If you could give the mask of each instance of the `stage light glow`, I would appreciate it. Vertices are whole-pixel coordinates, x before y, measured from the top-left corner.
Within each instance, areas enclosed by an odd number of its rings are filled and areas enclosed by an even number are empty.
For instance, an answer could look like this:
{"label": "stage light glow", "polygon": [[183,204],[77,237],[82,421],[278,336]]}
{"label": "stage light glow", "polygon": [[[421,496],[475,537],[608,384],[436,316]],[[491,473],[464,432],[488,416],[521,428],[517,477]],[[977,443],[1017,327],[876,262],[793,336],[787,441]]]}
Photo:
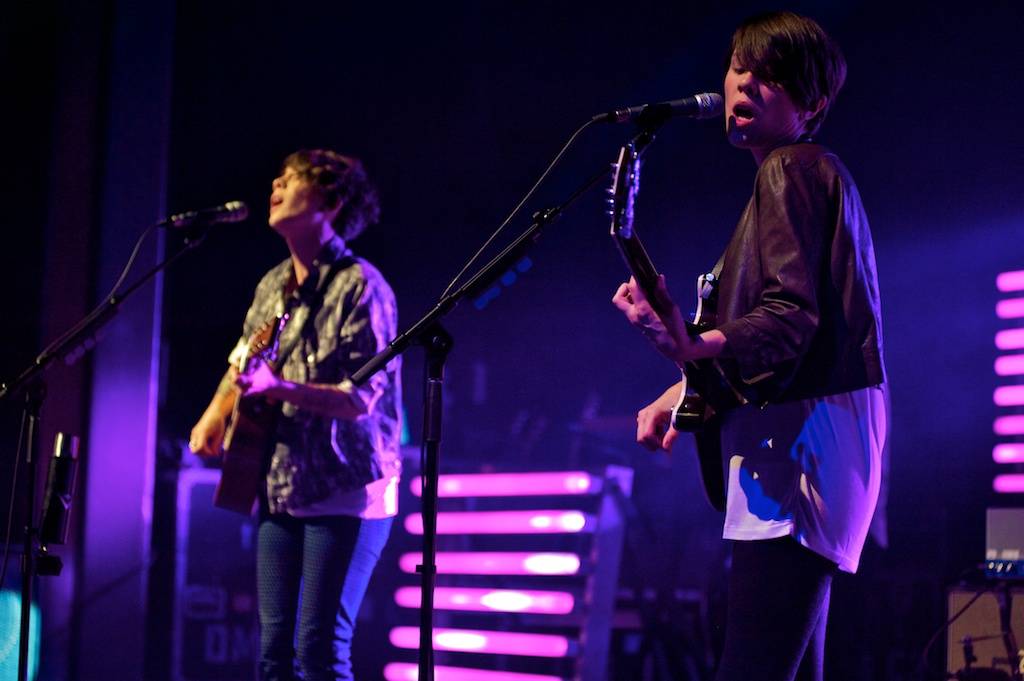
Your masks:
{"label": "stage light glow", "polygon": [[993,458],[996,463],[1024,463],[1024,443],[1003,443],[995,446],[993,450]]}
{"label": "stage light glow", "polygon": [[1024,269],[1017,271],[1011,271],[1000,273],[997,277],[996,282],[998,290],[1002,292],[1009,292],[1024,291]]}
{"label": "stage light glow", "polygon": [[[16,679],[18,670],[21,611],[21,592],[10,589],[0,589],[0,679]],[[40,636],[41,632],[40,609],[36,603],[32,603],[29,610],[28,679],[36,679],[40,660]]]}
{"label": "stage light glow", "polygon": [[1001,350],[1017,350],[1024,349],[1024,328],[1020,329],[1008,329],[997,332],[995,339],[996,347]]}
{"label": "stage light glow", "polygon": [[[554,676],[459,667],[441,666],[434,666],[434,681],[568,681],[562,678]],[[418,681],[418,665],[409,663],[389,663],[384,670],[385,681]]]}
{"label": "stage light glow", "polygon": [[995,419],[993,427],[995,434],[1004,436],[1011,435],[1024,435],[1024,415],[1013,415],[999,417]]}
{"label": "stage light glow", "polygon": [[995,389],[993,398],[996,405],[1008,407],[1013,406],[1020,406],[1024,405],[1024,385],[1013,385],[1009,386],[1001,386]]}
{"label": "stage light glow", "polygon": [[1009,355],[998,357],[995,362],[995,371],[998,376],[1007,376],[1024,375],[1024,355]]}
{"label": "stage light glow", "polygon": [[[595,494],[601,492],[602,479],[581,471],[556,472],[440,475],[438,483],[438,496],[443,498],[466,497],[476,497],[562,495],[578,495]],[[422,478],[415,478],[410,483],[411,492],[417,497],[422,496]]]}
{"label": "stage light glow", "polygon": [[1024,298],[1015,298],[998,301],[996,307],[996,315],[1001,319],[1013,319],[1024,318]]}
{"label": "stage light glow", "polygon": [[[565,510],[536,510],[531,511],[455,512],[439,513],[437,517],[437,533],[441,535],[460,534],[531,534],[576,533],[593,530],[594,518],[579,511]],[[423,533],[422,514],[416,513],[405,517],[405,528],[411,534],[419,535]]]}
{"label": "stage light glow", "polygon": [[[581,561],[578,555],[569,553],[495,552],[441,552],[435,555],[438,574],[513,575],[576,575],[580,572]],[[422,553],[406,553],[401,556],[399,564],[402,571],[411,574],[416,574],[416,566],[422,563]]]}
{"label": "stage light glow", "polygon": [[[557,591],[493,589],[477,588],[438,587],[434,590],[434,604],[437,609],[462,611],[532,613],[545,614],[569,614],[574,608],[575,601],[572,593]],[[421,591],[419,587],[402,587],[395,592],[395,601],[400,607],[419,608],[421,601]]]}
{"label": "stage light glow", "polygon": [[[435,649],[448,651],[532,656],[539,657],[566,657],[570,650],[570,642],[568,638],[559,635],[479,630],[436,628],[433,633],[433,644]],[[393,646],[408,649],[419,649],[419,629],[415,627],[397,627],[391,630],[389,637]]]}
{"label": "stage light glow", "polygon": [[995,477],[993,481],[993,488],[996,493],[1004,493],[1017,494],[1024,493],[1024,474],[1003,474]]}

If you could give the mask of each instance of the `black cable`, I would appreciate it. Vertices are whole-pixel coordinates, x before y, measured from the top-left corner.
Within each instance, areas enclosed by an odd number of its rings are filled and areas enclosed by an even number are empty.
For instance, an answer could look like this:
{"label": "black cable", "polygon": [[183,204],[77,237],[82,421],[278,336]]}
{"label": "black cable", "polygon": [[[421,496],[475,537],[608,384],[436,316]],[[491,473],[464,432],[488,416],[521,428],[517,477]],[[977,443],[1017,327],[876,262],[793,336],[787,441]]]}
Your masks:
{"label": "black cable", "polygon": [[459,280],[479,258],[484,251],[488,248],[522,208],[525,203],[529,200],[582,132],[595,122],[594,119],[590,119],[575,131],[549,164],[540,177],[495,231],[466,263],[445,289],[439,298],[444,299],[451,291]]}
{"label": "black cable", "polygon": [[[927,657],[932,647],[942,633],[943,633],[977,601],[981,596],[992,592],[992,588],[989,587],[979,591],[959,610],[948,620],[935,631],[926,644],[923,650],[918,663],[916,676],[923,681],[925,672],[927,671]],[[972,570],[976,568],[969,568]]]}
{"label": "black cable", "polygon": [[156,225],[150,225],[142,233],[137,240],[127,261],[118,278],[108,294],[101,298],[99,305],[89,313],[77,324],[48,345],[38,356],[43,357],[50,354],[53,349],[61,345],[66,338],[70,337],[92,322],[95,317],[105,312],[110,301],[117,293],[130,271],[146,238],[154,231]]}

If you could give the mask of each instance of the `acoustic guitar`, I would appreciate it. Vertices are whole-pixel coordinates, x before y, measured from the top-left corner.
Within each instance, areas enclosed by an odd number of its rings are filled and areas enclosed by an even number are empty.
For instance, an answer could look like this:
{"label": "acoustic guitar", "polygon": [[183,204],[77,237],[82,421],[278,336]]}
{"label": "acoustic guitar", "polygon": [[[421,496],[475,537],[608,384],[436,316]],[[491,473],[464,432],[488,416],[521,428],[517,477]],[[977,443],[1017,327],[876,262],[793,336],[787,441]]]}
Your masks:
{"label": "acoustic guitar", "polygon": [[[224,438],[221,478],[215,491],[214,504],[218,507],[248,515],[252,512],[264,479],[280,412],[280,402],[259,395],[239,397],[236,401]],[[245,352],[237,368],[243,373],[256,361],[265,362],[274,371],[278,358],[280,336],[290,317],[288,313],[264,323],[249,339]]]}

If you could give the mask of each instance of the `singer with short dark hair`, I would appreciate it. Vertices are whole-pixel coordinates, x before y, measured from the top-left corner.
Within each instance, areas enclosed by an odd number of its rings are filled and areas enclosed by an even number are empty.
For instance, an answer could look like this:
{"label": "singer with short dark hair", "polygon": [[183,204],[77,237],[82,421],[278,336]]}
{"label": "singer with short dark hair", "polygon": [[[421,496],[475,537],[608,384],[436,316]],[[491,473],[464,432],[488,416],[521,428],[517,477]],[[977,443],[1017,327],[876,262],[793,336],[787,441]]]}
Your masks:
{"label": "singer with short dark hair", "polygon": [[[719,444],[727,471],[724,537],[732,542],[725,641],[716,681],[821,681],[831,580],[837,571],[855,573],[878,499],[887,426],[887,407],[879,293],[871,233],[861,200],[849,172],[833,152],[813,141],[843,83],[847,67],[839,48],[814,20],[784,12],[757,16],[743,23],[732,37],[724,81],[726,133],[732,146],[750,151],[757,166],[753,193],[715,270],[718,295],[715,326],[691,336],[662,279],[657,288],[659,316],[634,281],[620,285],[612,302],[674,363],[714,373],[703,386],[721,384],[739,406],[708,413],[701,448]],[[669,426],[681,388],[678,383],[638,413],[637,440],[650,449],[669,449],[680,433]]]}
{"label": "singer with short dark hair", "polygon": [[[397,311],[391,288],[376,268],[352,252],[347,243],[379,218],[378,197],[359,160],[327,150],[301,150],[287,157],[270,193],[269,226],[283,238],[290,256],[262,277],[244,321],[242,337],[229,358],[229,369],[190,437],[190,449],[204,455],[220,454],[229,418],[242,397],[265,400],[267,428],[258,497],[257,584],[260,631],[260,677],[267,681],[296,679],[296,667],[305,681],[352,679],[350,652],[359,607],[396,515],[400,462],[400,364],[397,358],[360,388],[347,378],[385,346],[397,331]],[[275,362],[245,360],[254,353],[262,327],[284,318],[275,342],[278,350]]]}

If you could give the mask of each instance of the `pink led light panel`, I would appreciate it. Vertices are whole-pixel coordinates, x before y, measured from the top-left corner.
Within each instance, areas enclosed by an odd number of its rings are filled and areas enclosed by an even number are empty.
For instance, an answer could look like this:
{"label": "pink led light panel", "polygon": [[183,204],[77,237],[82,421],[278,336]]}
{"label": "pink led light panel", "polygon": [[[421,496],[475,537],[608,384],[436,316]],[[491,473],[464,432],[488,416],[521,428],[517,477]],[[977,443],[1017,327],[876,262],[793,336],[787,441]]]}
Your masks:
{"label": "pink led light panel", "polygon": [[1005,272],[998,275],[996,282],[998,290],[1002,292],[1007,292],[1024,291],[1024,270]]}
{"label": "pink led light panel", "polygon": [[1012,385],[1010,386],[1002,386],[995,389],[993,398],[994,402],[997,406],[1019,406],[1024,405],[1024,385]]}
{"label": "pink led light panel", "polygon": [[[440,552],[435,556],[438,574],[518,575],[575,575],[579,573],[582,562],[577,554],[567,553],[495,552]],[[410,574],[416,573],[416,566],[422,562],[422,553],[407,553],[401,556],[399,563],[402,570]]]}
{"label": "pink led light panel", "polygon": [[[547,472],[486,474],[441,475],[438,484],[438,497],[446,497],[534,496],[539,495],[580,495],[600,492],[601,480],[581,471]],[[416,496],[422,496],[422,479],[416,478],[411,481],[411,491]]]}
{"label": "pink led light panel", "polygon": [[[439,513],[437,517],[437,534],[531,534],[576,533],[593,529],[593,518],[578,511],[548,510],[529,511],[459,512]],[[412,534],[422,534],[423,528],[422,515],[417,513],[408,515],[405,520],[405,529]]]}
{"label": "pink led light panel", "polygon": [[993,458],[996,463],[1024,463],[1024,443],[1005,443],[996,445],[993,450]]}
{"label": "pink led light panel", "polygon": [[996,311],[997,316],[1001,319],[1015,319],[1024,317],[1024,298],[1017,298],[1002,300],[997,302]]}
{"label": "pink led light panel", "polygon": [[995,434],[1000,435],[1024,435],[1024,415],[1013,415],[1000,417],[996,419],[993,426]]}
{"label": "pink led light panel", "polygon": [[996,493],[1024,493],[1024,474],[1005,474],[996,476],[993,481],[993,488]]}
{"label": "pink led light panel", "polygon": [[[443,666],[434,666],[434,681],[567,681],[560,677],[532,674]],[[385,681],[418,681],[418,665],[407,663],[389,663],[384,670]]]}
{"label": "pink led light panel", "polygon": [[1024,349],[1024,329],[1008,329],[997,332],[995,339],[996,347],[1001,350],[1017,350]]}
{"label": "pink led light panel", "polygon": [[[446,610],[488,612],[517,612],[548,614],[566,614],[572,612],[574,605],[573,594],[557,591],[517,590],[441,587],[437,587],[434,593],[435,607]],[[421,591],[419,587],[402,587],[396,591],[395,600],[400,607],[419,608],[421,601]]]}
{"label": "pink led light panel", "polygon": [[999,357],[995,360],[995,371],[997,375],[1002,376],[1024,375],[1024,355],[1008,355]]}
{"label": "pink led light panel", "polygon": [[[565,636],[482,630],[436,628],[433,634],[434,649],[463,652],[522,655],[542,657],[565,657],[569,652],[569,640]],[[419,629],[415,627],[397,627],[391,630],[389,638],[394,647],[416,650],[419,646]]]}

